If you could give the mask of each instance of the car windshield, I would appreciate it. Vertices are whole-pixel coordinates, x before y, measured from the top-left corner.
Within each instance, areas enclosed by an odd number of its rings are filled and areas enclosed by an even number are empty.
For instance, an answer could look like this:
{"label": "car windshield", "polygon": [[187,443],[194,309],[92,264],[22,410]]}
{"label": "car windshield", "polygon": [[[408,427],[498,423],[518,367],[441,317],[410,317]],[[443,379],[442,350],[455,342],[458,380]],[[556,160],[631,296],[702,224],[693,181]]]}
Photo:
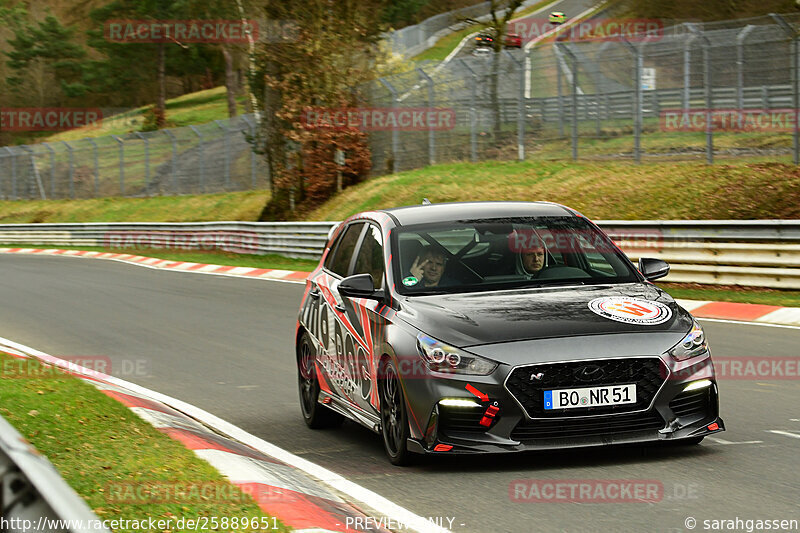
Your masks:
{"label": "car windshield", "polygon": [[640,281],[630,263],[609,238],[581,217],[557,217],[549,216],[450,221],[443,223],[404,226],[393,232],[393,268],[396,288],[400,294],[415,295],[602,283],[626,283]]}

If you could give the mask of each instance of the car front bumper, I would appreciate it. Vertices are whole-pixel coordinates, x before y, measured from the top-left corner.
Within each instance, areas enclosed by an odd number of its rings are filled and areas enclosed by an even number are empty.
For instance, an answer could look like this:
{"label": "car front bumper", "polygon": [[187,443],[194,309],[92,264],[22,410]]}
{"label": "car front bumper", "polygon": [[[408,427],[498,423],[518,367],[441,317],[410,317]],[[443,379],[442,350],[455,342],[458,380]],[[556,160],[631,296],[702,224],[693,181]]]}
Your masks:
{"label": "car front bumper", "polygon": [[[719,415],[718,391],[710,356],[692,364],[681,372],[667,371],[654,394],[639,405],[612,412],[592,412],[586,408],[546,416],[542,413],[531,413],[507,385],[508,377],[519,367],[501,366],[490,376],[472,379],[468,376],[431,378],[427,380],[405,381],[410,404],[421,430],[413,433],[408,445],[409,450],[420,453],[442,453],[513,452],[532,450],[645,443],[691,439],[722,431],[726,428]],[[440,400],[455,398],[472,402],[472,406],[452,406]],[[702,381],[706,386],[700,389],[686,391],[687,385]],[[485,397],[470,392],[470,387]]]}

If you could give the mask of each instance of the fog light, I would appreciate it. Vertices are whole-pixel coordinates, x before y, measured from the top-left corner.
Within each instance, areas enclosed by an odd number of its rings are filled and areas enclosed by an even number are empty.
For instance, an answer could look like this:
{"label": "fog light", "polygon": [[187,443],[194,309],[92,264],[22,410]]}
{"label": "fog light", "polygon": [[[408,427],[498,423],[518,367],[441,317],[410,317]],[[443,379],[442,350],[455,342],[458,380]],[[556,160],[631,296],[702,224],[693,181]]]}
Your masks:
{"label": "fog light", "polygon": [[476,401],[471,399],[459,398],[446,398],[439,401],[440,405],[448,407],[479,407],[482,405]]}
{"label": "fog light", "polygon": [[708,387],[712,385],[712,381],[706,379],[690,382],[684,389],[684,392],[702,389]]}
{"label": "fog light", "polygon": [[436,452],[442,452],[449,451],[454,447],[451,445],[441,444],[437,444],[434,448],[435,453]]}
{"label": "fog light", "polygon": [[715,431],[719,429],[719,424],[715,422],[707,426],[707,429],[710,431]]}

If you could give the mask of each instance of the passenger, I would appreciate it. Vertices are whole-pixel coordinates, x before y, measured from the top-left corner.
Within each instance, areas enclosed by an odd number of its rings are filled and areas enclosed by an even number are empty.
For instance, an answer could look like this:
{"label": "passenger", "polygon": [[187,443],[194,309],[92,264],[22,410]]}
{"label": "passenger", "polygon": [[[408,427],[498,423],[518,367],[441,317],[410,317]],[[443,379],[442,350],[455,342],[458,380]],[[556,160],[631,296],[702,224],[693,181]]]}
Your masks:
{"label": "passenger", "polygon": [[429,247],[421,252],[419,256],[415,259],[410,269],[411,275],[419,281],[417,286],[428,287],[438,287],[445,269],[446,259],[444,253],[440,250]]}
{"label": "passenger", "polygon": [[536,278],[542,270],[548,266],[548,253],[545,245],[539,237],[535,236],[528,245],[517,254],[517,273],[529,279]]}

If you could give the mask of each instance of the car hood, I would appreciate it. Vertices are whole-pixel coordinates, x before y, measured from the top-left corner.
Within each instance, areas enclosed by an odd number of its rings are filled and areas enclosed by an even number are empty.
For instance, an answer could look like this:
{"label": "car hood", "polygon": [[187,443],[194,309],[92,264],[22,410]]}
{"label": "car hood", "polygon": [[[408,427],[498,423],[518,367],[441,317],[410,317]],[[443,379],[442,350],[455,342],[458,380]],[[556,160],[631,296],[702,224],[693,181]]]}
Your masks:
{"label": "car hood", "polygon": [[[425,333],[450,345],[465,348],[473,346],[506,342],[573,336],[652,332],[686,333],[691,327],[693,318],[668,295],[648,282],[624,284],[470,293],[410,297],[402,300],[398,317]],[[659,324],[625,323],[600,316],[589,308],[589,301],[607,297],[629,297],[662,303],[671,309],[671,318]]]}

